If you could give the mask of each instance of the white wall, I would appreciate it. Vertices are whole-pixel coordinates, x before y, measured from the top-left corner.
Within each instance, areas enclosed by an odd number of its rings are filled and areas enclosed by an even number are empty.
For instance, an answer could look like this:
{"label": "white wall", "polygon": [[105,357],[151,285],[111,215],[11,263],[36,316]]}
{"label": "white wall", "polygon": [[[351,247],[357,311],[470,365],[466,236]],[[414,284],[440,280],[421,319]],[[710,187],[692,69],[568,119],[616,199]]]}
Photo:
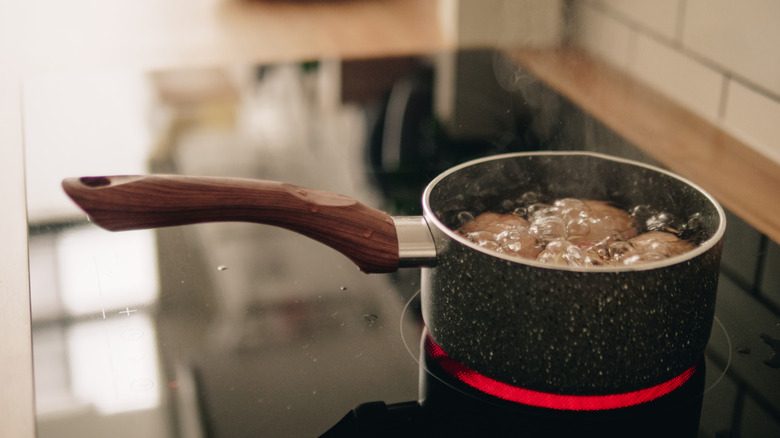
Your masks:
{"label": "white wall", "polygon": [[718,125],[775,161],[780,162],[780,34],[780,2],[771,0],[574,0],[573,41],[673,99],[701,116]]}
{"label": "white wall", "polygon": [[560,42],[564,25],[562,12],[563,4],[561,0],[439,0],[439,11],[443,29],[446,38],[461,47],[486,46],[508,47],[521,45],[539,47],[556,45]]}

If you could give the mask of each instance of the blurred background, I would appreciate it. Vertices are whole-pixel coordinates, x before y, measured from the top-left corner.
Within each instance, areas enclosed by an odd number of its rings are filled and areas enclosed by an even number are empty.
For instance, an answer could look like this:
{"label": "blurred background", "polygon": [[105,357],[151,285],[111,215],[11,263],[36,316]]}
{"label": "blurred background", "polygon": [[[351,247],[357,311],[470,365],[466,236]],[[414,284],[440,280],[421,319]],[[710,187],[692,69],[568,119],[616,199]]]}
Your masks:
{"label": "blurred background", "polygon": [[709,379],[718,397],[704,411],[700,436],[769,436],[780,433],[780,374],[770,339],[780,339],[780,203],[780,60],[773,45],[780,39],[780,4],[757,0],[486,0],[216,0],[23,2],[0,1],[0,192],[6,204],[0,217],[3,248],[0,260],[0,365],[8,387],[0,401],[8,420],[0,423],[0,436],[284,436],[317,435],[361,401],[407,401],[416,398],[420,323],[414,306],[420,276],[414,269],[387,276],[365,276],[334,252],[287,232],[242,224],[215,224],[112,235],[92,227],[58,188],[61,178],[80,175],[155,172],[237,176],[275,180],[342,193],[395,214],[419,214],[419,197],[427,181],[454,164],[476,157],[505,152],[544,149],[587,149],[661,164],[705,187],[727,208],[730,220],[719,297],[719,317],[725,328],[714,330]]}

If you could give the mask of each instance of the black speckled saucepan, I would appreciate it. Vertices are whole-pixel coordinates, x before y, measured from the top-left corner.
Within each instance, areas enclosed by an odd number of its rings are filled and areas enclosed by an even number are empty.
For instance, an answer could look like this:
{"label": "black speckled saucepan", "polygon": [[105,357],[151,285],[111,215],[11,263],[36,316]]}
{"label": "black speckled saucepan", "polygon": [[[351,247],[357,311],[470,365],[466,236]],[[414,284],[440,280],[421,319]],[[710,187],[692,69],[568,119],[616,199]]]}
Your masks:
{"label": "black speckled saucepan", "polygon": [[[725,217],[722,209],[714,199],[692,183],[659,168],[599,154],[579,152],[538,152],[493,156],[469,162],[446,171],[430,183],[423,194],[423,217],[394,217],[344,196],[277,182],[246,179],[167,175],[82,177],[63,180],[64,190],[97,224],[113,231],[217,221],[246,221],[281,226],[309,236],[341,252],[366,272],[390,272],[404,266],[422,266],[422,309],[426,327],[435,342],[456,361],[493,379],[530,389],[566,394],[610,394],[647,388],[678,376],[701,359],[712,328]],[[577,268],[512,258],[479,247],[456,232],[459,214],[501,210],[506,200],[534,191],[553,199],[571,197],[609,201],[623,207],[647,205],[678,218],[698,245],[693,251],[661,261],[629,266]]]}

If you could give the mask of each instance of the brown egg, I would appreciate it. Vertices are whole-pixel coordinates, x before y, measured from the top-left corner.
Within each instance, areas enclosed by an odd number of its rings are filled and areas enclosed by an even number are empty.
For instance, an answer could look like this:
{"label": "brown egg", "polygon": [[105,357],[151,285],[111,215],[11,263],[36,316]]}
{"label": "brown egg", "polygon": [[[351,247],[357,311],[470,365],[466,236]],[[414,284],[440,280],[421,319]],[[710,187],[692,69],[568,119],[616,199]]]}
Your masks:
{"label": "brown egg", "polygon": [[473,220],[462,225],[459,230],[465,234],[478,231],[487,231],[496,234],[498,234],[512,227],[527,227],[530,222],[519,216],[511,214],[502,214],[490,212],[486,212],[479,215]]}
{"label": "brown egg", "polygon": [[583,201],[589,210],[589,232],[584,236],[571,240],[574,242],[596,242],[601,241],[614,234],[621,234],[626,238],[630,238],[637,235],[637,231],[634,220],[627,211],[618,208],[610,205],[606,201],[585,200]]}
{"label": "brown egg", "polygon": [[695,246],[693,243],[680,239],[673,234],[661,231],[652,231],[642,234],[631,239],[629,241],[639,254],[655,253],[667,257],[675,256],[692,250]]}
{"label": "brown egg", "polygon": [[524,258],[535,259],[541,250],[536,239],[528,231],[529,222],[523,218],[512,214],[502,214],[487,212],[478,216],[472,221],[462,225],[458,231],[466,236],[472,241],[483,247],[489,248],[504,253]]}

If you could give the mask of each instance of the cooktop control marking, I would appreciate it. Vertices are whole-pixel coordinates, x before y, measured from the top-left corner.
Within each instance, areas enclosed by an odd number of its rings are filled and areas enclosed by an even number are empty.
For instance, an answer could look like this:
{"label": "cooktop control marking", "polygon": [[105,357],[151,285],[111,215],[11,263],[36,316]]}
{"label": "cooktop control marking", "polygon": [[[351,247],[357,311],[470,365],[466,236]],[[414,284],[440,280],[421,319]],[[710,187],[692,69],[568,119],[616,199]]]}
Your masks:
{"label": "cooktop control marking", "polygon": [[120,314],[125,314],[129,317],[131,313],[136,312],[137,312],[137,309],[131,309],[128,307],[126,307],[125,310],[117,312]]}

